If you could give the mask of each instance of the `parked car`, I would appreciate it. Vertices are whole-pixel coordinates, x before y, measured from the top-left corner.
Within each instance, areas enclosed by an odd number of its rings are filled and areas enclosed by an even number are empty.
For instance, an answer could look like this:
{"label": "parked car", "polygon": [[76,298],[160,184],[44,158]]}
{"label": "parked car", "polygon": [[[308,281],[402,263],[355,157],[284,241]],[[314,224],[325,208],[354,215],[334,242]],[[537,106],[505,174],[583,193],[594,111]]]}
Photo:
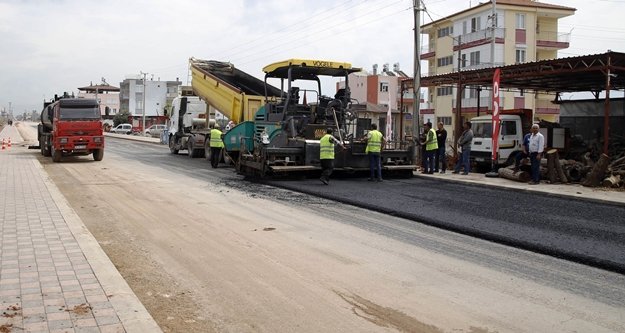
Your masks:
{"label": "parked car", "polygon": [[132,125],[127,123],[123,124],[120,124],[116,127],[112,129],[111,130],[110,132],[118,134],[132,134]]}
{"label": "parked car", "polygon": [[156,124],[147,128],[145,133],[147,137],[148,136],[155,137],[160,137],[161,133],[166,129],[166,125],[162,124]]}

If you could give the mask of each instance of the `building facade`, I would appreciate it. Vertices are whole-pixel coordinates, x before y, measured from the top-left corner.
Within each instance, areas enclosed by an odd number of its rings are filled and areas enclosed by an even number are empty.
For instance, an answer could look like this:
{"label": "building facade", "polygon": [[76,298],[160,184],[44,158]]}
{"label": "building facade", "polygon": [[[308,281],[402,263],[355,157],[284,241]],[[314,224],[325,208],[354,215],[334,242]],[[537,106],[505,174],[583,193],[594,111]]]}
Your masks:
{"label": "building facade", "polygon": [[[483,3],[422,26],[422,33],[428,35],[428,51],[421,55],[421,59],[428,62],[428,76],[437,75],[459,71],[463,71],[557,58],[557,51],[568,48],[570,34],[558,32],[558,19],[575,14],[575,8],[548,4],[530,0],[496,0],[496,15],[492,16],[492,2]],[[535,120],[558,121],[560,107],[552,102],[556,96],[517,91],[506,91],[501,93],[500,104],[503,109],[533,109]],[[457,105],[457,85],[447,86],[428,87],[427,97],[428,103],[421,113],[444,123],[448,130],[455,128],[455,116]],[[492,109],[491,87],[465,87],[461,92],[461,122],[473,117],[490,113]],[[494,36],[494,48],[492,43]]]}
{"label": "building facade", "polygon": [[[386,133],[389,104],[391,109],[391,127],[394,141],[399,139],[401,125],[403,125],[403,136],[411,136],[412,126],[412,112],[414,97],[412,89],[403,91],[403,98],[402,100],[401,82],[410,78],[399,68],[399,64],[394,64],[392,70],[388,64],[384,64],[380,72],[377,65],[373,65],[372,72],[362,72],[350,74],[349,79],[351,98],[358,102],[354,106],[357,116],[357,136],[362,134],[369,129],[371,124],[375,123],[382,133]],[[341,81],[337,88],[341,88],[345,85]]]}
{"label": "building facade", "polygon": [[137,75],[135,76],[128,76],[120,85],[119,103],[121,112],[127,112],[134,117],[141,117],[145,114],[146,117],[166,116],[166,110],[169,110],[173,99],[178,95],[178,90],[181,85],[181,81],[155,81],[151,79],[145,81],[145,87],[142,76]]}
{"label": "building facade", "polygon": [[95,85],[91,84],[88,86],[78,88],[79,92],[77,97],[82,98],[90,98],[97,99],[99,102],[101,115],[106,116],[113,116],[119,112],[120,108],[120,98],[119,94],[120,88],[109,85],[103,78],[102,83]]}

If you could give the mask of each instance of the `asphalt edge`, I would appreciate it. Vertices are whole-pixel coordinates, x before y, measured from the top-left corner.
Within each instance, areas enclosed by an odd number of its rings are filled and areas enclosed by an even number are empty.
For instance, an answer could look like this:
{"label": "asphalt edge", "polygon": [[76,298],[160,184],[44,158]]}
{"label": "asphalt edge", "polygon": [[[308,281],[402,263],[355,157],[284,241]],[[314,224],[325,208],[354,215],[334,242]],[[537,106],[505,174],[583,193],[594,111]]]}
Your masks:
{"label": "asphalt edge", "polygon": [[[594,198],[590,198],[582,196],[576,196],[568,194],[554,193],[540,190],[540,188],[534,188],[534,190],[512,186],[508,186],[500,184],[495,184],[483,183],[476,181],[459,179],[457,178],[453,179],[438,177],[429,177],[425,175],[415,173],[413,176],[422,179],[436,180],[458,184],[466,184],[489,188],[494,188],[510,190],[528,193],[537,193],[542,195],[556,197],[566,199],[573,199],[597,203],[615,206],[622,207],[623,203],[616,201]],[[521,183],[509,180],[515,184],[519,184]],[[548,186],[551,184],[546,184],[544,185]]]}
{"label": "asphalt edge", "polygon": [[565,251],[553,249],[542,245],[518,240],[514,238],[480,231],[475,229],[459,227],[442,222],[423,216],[402,213],[376,205],[366,205],[356,201],[347,198],[325,194],[321,195],[317,193],[303,189],[294,189],[285,185],[273,183],[262,182],[263,184],[303,193],[314,196],[373,211],[398,217],[437,228],[443,230],[449,231],[489,241],[496,243],[521,249],[536,253],[570,261],[600,269],[621,274],[625,274],[625,266],[611,261],[602,260],[598,258]]}
{"label": "asphalt edge", "polygon": [[34,158],[33,163],[42,176],[43,181],[60,212],[90,265],[127,333],[163,332],[158,325],[124,279],[75,211],[71,207],[66,199],[55,184],[51,180],[38,160]]}

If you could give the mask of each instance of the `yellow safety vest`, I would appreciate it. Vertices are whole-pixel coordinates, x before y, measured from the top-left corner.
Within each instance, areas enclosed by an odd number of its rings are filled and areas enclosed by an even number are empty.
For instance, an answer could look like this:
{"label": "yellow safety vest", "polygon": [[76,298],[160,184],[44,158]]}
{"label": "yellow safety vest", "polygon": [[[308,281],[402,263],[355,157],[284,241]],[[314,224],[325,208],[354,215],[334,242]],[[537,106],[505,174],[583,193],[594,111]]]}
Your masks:
{"label": "yellow safety vest", "polygon": [[367,145],[365,152],[368,153],[378,153],[381,151],[382,137],[383,137],[382,133],[377,130],[372,130],[369,132],[370,136],[368,140]]}
{"label": "yellow safety vest", "polygon": [[210,132],[210,147],[219,148],[224,148],[224,144],[221,138],[222,133],[220,130],[216,129],[212,129]]}
{"label": "yellow safety vest", "polygon": [[334,154],[335,148],[334,141],[331,139],[333,135],[327,134],[321,138],[320,141],[320,159],[334,159]]}
{"label": "yellow safety vest", "polygon": [[427,151],[436,150],[438,149],[438,145],[436,133],[434,129],[433,128],[429,130],[426,141],[426,149]]}

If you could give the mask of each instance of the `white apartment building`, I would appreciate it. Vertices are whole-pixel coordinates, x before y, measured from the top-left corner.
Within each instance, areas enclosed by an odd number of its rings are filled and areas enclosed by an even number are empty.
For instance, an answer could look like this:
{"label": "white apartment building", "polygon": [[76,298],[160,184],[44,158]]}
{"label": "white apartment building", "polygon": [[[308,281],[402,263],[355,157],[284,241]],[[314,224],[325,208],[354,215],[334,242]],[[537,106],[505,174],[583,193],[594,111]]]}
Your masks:
{"label": "white apartment building", "polygon": [[142,117],[145,109],[145,117],[165,116],[165,110],[168,110],[172,100],[178,95],[178,91],[181,81],[164,81],[149,79],[145,81],[145,88],[142,75],[132,75],[127,77],[124,81],[120,83],[120,93],[119,97],[120,103],[120,111],[126,111],[135,117]]}
{"label": "white apartment building", "polygon": [[[422,33],[428,35],[428,50],[420,56],[422,60],[427,60],[428,76],[450,73],[459,70],[463,71],[557,58],[557,50],[568,48],[570,33],[560,33],[557,20],[574,14],[576,9],[529,0],[496,0],[496,20],[492,16],[492,2],[485,2],[422,26]],[[558,121],[559,107],[552,103],[554,96],[537,94],[520,91],[507,91],[502,93],[500,104],[505,109],[517,109],[524,108],[534,110],[534,120]],[[428,87],[428,106],[421,111],[423,116],[434,115],[437,122],[442,121],[450,131],[454,127],[457,92],[455,85]],[[488,114],[492,108],[490,87],[467,87],[462,91],[461,104],[461,114],[463,121],[478,115]],[[494,58],[491,49],[493,29],[495,37]]]}

